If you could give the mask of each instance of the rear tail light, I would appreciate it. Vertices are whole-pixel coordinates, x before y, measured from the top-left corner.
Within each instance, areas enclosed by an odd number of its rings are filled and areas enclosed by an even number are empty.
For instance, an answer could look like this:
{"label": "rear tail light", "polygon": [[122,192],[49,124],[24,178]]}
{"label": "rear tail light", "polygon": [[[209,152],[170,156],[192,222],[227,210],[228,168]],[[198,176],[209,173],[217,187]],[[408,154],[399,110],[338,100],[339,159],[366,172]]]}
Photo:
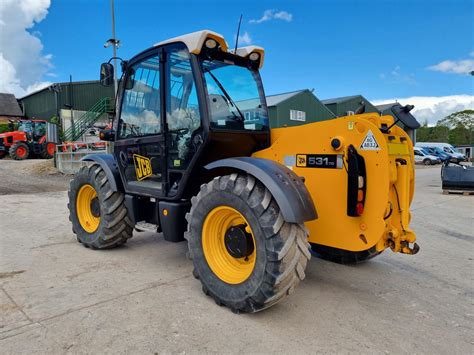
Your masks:
{"label": "rear tail light", "polygon": [[353,145],[349,145],[347,153],[347,170],[348,176],[347,199],[347,216],[357,217],[362,215],[364,211],[365,200],[366,196],[366,175],[365,160],[357,151]]}

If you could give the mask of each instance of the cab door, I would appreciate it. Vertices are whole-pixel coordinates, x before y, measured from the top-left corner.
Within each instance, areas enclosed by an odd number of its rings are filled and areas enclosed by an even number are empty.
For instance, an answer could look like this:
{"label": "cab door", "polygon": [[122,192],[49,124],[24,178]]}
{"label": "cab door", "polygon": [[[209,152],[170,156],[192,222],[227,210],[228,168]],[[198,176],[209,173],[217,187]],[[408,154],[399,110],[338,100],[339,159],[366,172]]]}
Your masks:
{"label": "cab door", "polygon": [[127,192],[156,197],[162,197],[166,192],[166,151],[165,146],[163,98],[163,52],[158,49],[148,53],[132,63],[127,70],[124,83],[125,87],[121,97],[121,107],[117,124],[117,134],[114,149],[125,187]]}

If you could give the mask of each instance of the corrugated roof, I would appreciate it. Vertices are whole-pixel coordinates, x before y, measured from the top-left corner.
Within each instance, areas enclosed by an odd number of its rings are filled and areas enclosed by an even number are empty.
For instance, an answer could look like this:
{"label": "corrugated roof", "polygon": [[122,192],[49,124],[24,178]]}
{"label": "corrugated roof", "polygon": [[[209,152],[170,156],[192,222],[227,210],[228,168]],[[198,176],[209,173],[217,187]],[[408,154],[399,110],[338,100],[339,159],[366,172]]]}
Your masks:
{"label": "corrugated roof", "polygon": [[280,103],[288,99],[305,91],[309,89],[303,89],[305,90],[300,90],[284,93],[273,95],[266,96],[267,104],[268,107],[275,106]]}
{"label": "corrugated roof", "polygon": [[14,95],[13,94],[5,93],[0,93],[0,116],[23,116],[23,114],[19,105]]}
{"label": "corrugated roof", "polygon": [[383,112],[387,110],[387,109],[391,109],[393,106],[397,104],[397,102],[395,102],[386,104],[378,105],[374,106],[381,112]]}
{"label": "corrugated roof", "polygon": [[[19,100],[23,100],[23,99],[36,94],[45,90],[54,85],[64,86],[69,85],[70,85],[70,82],[61,82],[57,83],[53,83],[43,88],[30,93],[20,98],[19,99]],[[98,80],[89,80],[87,81],[73,81],[72,84],[73,85],[89,84],[93,83],[97,83],[101,82]]]}
{"label": "corrugated roof", "polygon": [[331,104],[338,103],[354,99],[354,98],[361,97],[361,95],[351,95],[353,96],[349,96],[334,98],[323,100],[321,100],[322,103],[326,105],[327,104]]}

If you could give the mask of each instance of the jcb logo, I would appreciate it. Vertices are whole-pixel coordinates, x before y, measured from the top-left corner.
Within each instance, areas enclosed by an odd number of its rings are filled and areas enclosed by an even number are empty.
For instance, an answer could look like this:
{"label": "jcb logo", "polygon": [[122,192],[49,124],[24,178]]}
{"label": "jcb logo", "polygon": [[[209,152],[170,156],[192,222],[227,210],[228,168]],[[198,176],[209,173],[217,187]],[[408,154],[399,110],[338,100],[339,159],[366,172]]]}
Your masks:
{"label": "jcb logo", "polygon": [[151,162],[149,158],[142,156],[134,154],[133,156],[134,158],[134,162],[137,180],[138,181],[140,181],[152,175],[152,173]]}
{"label": "jcb logo", "polygon": [[302,155],[298,154],[296,158],[296,166],[299,167],[306,167],[307,165],[307,157],[306,155]]}

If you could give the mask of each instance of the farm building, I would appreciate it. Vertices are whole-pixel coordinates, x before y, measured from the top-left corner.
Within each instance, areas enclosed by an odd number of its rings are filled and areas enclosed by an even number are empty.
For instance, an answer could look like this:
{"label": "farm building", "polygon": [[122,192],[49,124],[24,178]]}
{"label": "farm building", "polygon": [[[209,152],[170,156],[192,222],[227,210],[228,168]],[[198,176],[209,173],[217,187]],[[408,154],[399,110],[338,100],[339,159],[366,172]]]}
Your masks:
{"label": "farm building", "polygon": [[269,113],[270,124],[272,128],[277,127],[292,126],[335,118],[335,115],[323,105],[320,101],[309,89],[273,95],[266,96]]}
{"label": "farm building", "polygon": [[23,113],[14,95],[9,93],[0,93],[0,122],[8,122],[8,120],[21,118],[23,117]]}
{"label": "farm building", "polygon": [[113,87],[105,87],[101,85],[99,81],[79,81],[77,82],[66,82],[53,84],[45,88],[27,95],[19,99],[19,101],[26,117],[31,118],[50,120],[53,116],[60,116],[61,110],[74,111],[87,111],[101,99],[106,97],[113,98]]}
{"label": "farm building", "polygon": [[365,105],[365,109],[363,112],[367,113],[370,112],[379,112],[377,108],[373,105],[366,98],[361,95],[354,95],[352,96],[348,96],[342,97],[323,100],[321,102],[332,112],[338,117],[345,116],[351,113],[355,113]]}

